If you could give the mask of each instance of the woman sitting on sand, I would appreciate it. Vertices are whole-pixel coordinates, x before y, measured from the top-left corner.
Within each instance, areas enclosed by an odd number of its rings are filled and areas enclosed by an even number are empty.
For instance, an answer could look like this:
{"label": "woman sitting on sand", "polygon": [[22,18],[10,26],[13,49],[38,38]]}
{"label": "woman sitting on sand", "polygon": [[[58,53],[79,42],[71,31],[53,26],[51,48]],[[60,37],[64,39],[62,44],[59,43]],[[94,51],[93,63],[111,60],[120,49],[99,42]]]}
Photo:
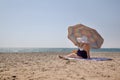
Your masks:
{"label": "woman sitting on sand", "polygon": [[90,58],[90,46],[87,40],[87,37],[83,36],[82,38],[76,38],[78,43],[77,42],[78,50],[75,50],[71,53],[65,56],[60,56],[58,57],[62,59],[75,58],[86,58],[84,59],[89,58]]}

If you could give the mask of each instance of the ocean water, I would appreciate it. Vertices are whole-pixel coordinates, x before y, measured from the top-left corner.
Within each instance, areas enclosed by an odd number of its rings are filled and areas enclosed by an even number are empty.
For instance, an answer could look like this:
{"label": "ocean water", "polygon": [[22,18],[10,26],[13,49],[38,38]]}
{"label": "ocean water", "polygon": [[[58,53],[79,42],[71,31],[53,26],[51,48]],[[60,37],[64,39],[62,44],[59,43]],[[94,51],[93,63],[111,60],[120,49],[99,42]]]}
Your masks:
{"label": "ocean water", "polygon": [[[0,48],[0,52],[71,52],[71,51],[76,49],[77,51],[77,48]],[[99,49],[91,49],[91,52],[120,52],[120,48],[101,48]]]}

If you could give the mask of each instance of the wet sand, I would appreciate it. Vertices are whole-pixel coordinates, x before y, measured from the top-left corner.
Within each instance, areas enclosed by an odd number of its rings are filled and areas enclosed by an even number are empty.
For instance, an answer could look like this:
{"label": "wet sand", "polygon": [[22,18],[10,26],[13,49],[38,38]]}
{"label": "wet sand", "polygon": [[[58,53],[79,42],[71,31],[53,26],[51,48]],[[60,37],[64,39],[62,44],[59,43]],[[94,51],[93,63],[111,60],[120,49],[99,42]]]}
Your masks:
{"label": "wet sand", "polygon": [[98,61],[80,60],[63,60],[58,58],[58,55],[65,55],[68,53],[0,53],[0,80],[120,80],[120,53],[105,53],[101,52],[103,53],[91,53],[91,57],[104,57],[114,59],[110,61]]}

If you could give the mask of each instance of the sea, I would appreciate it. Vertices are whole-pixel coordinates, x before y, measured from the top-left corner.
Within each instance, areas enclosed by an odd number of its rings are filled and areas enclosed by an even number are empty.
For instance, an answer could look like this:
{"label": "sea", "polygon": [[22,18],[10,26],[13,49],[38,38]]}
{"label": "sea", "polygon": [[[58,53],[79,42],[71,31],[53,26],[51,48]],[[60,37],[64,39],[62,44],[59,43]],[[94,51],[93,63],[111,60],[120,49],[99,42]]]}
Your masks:
{"label": "sea", "polygon": [[[71,52],[73,50],[77,50],[77,48],[0,48],[0,52],[7,52],[11,53],[16,52],[18,53],[23,52],[27,52],[25,53],[30,52]],[[99,49],[91,49],[90,52],[120,52],[120,48],[101,48]]]}

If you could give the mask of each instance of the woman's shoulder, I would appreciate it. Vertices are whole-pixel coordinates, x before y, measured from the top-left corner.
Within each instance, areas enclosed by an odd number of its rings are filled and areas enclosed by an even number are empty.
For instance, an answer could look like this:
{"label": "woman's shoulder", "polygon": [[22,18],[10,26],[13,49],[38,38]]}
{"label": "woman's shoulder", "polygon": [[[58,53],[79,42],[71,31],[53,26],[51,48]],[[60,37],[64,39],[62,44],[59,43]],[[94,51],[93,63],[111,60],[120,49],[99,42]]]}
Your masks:
{"label": "woman's shoulder", "polygon": [[90,47],[91,46],[87,43],[85,43],[84,48],[85,48],[89,49]]}
{"label": "woman's shoulder", "polygon": [[90,44],[88,43],[84,43],[84,46],[88,46],[89,48]]}

